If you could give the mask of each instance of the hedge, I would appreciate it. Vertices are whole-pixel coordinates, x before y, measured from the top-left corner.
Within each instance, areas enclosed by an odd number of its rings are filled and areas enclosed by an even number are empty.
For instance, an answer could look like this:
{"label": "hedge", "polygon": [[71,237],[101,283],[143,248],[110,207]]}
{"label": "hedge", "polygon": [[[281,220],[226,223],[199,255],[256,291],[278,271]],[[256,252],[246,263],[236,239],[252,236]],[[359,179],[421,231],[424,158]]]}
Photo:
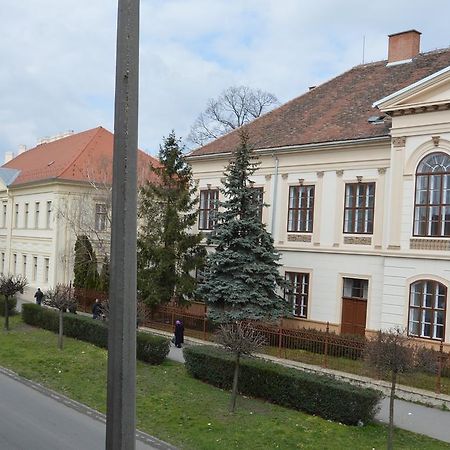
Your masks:
{"label": "hedge", "polygon": [[[239,390],[241,394],[264,399],[280,405],[299,410],[331,420],[351,425],[355,425],[361,422],[367,423],[373,419],[377,409],[377,405],[381,398],[381,393],[372,389],[362,388],[340,381],[328,376],[313,374],[254,358],[242,358],[241,362],[239,380]],[[223,389],[231,389],[233,377],[234,363],[232,356],[219,348],[210,346],[193,346],[184,348],[184,355],[188,372],[194,377]]]}
{"label": "hedge", "polygon": [[[15,307],[16,309],[17,303],[17,299],[13,296],[8,299],[8,305],[9,315],[11,316],[15,314],[16,312]],[[0,316],[4,316],[5,308],[5,300],[3,295],[0,295]]]}
{"label": "hedge", "polygon": [[[107,348],[108,344],[108,327],[106,322],[95,320],[89,317],[75,314],[66,313],[63,316],[64,335],[73,338],[85,341],[93,344],[99,347]],[[138,331],[136,341],[137,359],[152,364],[161,364],[169,353],[170,341],[165,338]],[[35,304],[24,304],[22,307],[22,317],[24,322],[30,325],[46,329],[57,333],[59,330],[59,322],[57,310],[45,308]]]}

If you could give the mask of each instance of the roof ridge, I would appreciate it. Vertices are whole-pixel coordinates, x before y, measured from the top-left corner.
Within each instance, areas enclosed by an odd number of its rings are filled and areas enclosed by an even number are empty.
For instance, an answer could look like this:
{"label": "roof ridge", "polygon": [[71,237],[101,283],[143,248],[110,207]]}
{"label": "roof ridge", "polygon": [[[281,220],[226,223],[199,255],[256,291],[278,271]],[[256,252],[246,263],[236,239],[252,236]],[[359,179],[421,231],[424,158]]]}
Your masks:
{"label": "roof ridge", "polygon": [[89,146],[99,133],[102,130],[107,130],[102,127],[103,126],[98,126],[98,127],[88,130],[85,131],[85,133],[89,133],[91,131],[96,130],[96,131],[86,144],[78,153],[67,165],[64,169],[60,170],[62,171],[54,178],[59,178],[66,172],[75,164],[77,160],[79,160]]}

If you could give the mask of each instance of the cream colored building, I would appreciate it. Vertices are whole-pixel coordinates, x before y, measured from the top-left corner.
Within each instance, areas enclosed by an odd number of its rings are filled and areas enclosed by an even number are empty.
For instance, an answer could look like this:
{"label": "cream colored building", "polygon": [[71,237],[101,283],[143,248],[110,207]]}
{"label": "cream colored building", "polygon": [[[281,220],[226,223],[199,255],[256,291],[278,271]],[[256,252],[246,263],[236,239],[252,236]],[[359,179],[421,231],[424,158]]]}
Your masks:
{"label": "cream colored building", "polygon": [[[58,283],[68,284],[73,281],[74,245],[78,234],[87,234],[97,252],[99,267],[104,254],[109,254],[111,185],[113,145],[113,134],[101,127],[82,132],[44,140],[31,150],[23,150],[14,158],[7,154],[9,160],[0,169],[0,273],[26,276],[29,284],[23,297],[31,300],[37,287],[44,290]],[[139,181],[152,177],[149,167],[158,163],[155,159],[139,150],[138,155]]]}
{"label": "cream colored building", "polygon": [[[328,321],[330,328],[342,333],[363,333],[398,326],[407,328],[410,335],[429,343],[450,342],[450,48],[426,53],[419,53],[420,33],[412,30],[389,36],[389,60],[358,66],[313,89],[248,125],[247,130],[261,162],[260,168],[253,178],[255,187],[262,188],[264,202],[270,205],[263,212],[263,219],[281,255],[282,271],[295,288],[285,294],[292,307],[294,318],[288,320],[290,326],[324,328]],[[238,144],[237,132],[233,132],[191,153],[190,159],[201,196],[199,228],[207,232],[214,227],[209,218],[231,152]]]}

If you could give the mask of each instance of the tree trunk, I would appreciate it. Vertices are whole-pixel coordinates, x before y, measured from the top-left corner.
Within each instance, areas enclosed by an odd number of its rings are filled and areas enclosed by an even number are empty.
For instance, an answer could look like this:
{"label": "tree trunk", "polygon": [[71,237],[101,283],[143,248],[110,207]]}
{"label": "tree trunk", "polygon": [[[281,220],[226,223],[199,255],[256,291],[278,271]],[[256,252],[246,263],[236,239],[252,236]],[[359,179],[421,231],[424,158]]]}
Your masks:
{"label": "tree trunk", "polygon": [[229,408],[232,413],[235,411],[237,394],[238,392],[238,380],[239,372],[240,358],[240,354],[236,354],[235,363],[234,376],[233,381],[232,392],[231,397],[230,408]]}
{"label": "tree trunk", "polygon": [[394,404],[395,392],[397,377],[397,372],[393,371],[392,373],[391,388],[389,408],[389,421],[388,440],[388,444],[387,446],[388,450],[393,450],[393,446],[394,424]]}
{"label": "tree trunk", "polygon": [[61,351],[63,348],[63,310],[61,309],[59,309],[59,328],[58,343],[58,347]]}
{"label": "tree trunk", "polygon": [[9,331],[9,315],[8,300],[8,296],[6,295],[3,297],[5,298],[4,302],[5,302],[4,308],[5,322],[4,327],[6,331]]}

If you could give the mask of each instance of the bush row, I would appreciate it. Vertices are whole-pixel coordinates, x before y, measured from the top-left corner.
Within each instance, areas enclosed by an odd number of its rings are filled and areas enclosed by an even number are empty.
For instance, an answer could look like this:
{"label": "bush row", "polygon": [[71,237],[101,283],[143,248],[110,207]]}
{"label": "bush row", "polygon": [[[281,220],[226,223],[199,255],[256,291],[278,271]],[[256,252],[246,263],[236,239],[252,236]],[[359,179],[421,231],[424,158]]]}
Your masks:
{"label": "bush row", "polygon": [[[9,315],[12,315],[16,313],[15,309],[17,304],[17,299],[14,297],[10,297],[8,300],[8,307]],[[4,316],[5,314],[5,300],[3,295],[0,295],[0,316]]]}
{"label": "bush row", "polygon": [[[331,420],[347,424],[354,425],[361,421],[366,423],[372,420],[377,410],[377,405],[381,397],[381,393],[372,389],[358,387],[327,376],[312,374],[254,358],[243,358],[241,365],[239,379],[239,390],[242,394],[264,399],[287,407],[303,411]],[[196,378],[221,388],[230,389],[232,385],[234,366],[234,362],[231,355],[218,348],[210,346],[193,346],[184,348],[184,355],[188,372]]]}
{"label": "bush row", "polygon": [[[108,327],[106,322],[94,320],[90,317],[67,313],[63,315],[63,319],[64,335],[91,343],[102,348],[107,348],[108,344]],[[138,331],[136,344],[137,354],[137,359],[152,364],[161,364],[169,353],[170,341],[165,338]],[[44,308],[35,304],[24,304],[22,307],[22,313],[23,321],[30,325],[46,329],[57,333],[59,329],[59,323],[58,312],[52,309]]]}

